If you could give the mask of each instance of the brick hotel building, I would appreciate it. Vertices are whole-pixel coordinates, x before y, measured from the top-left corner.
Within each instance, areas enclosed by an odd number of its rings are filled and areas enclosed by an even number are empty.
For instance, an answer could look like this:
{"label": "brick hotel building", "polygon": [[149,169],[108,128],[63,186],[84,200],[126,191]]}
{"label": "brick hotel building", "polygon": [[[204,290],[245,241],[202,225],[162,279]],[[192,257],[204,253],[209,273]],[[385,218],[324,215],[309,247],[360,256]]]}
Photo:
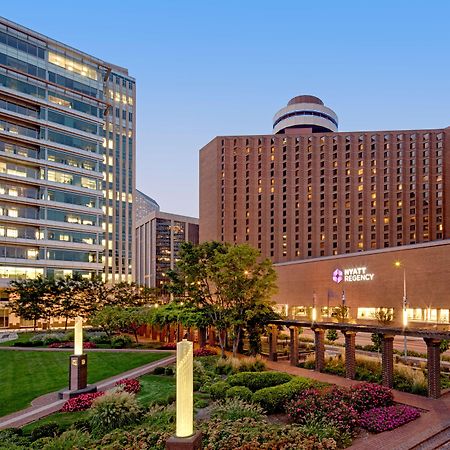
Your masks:
{"label": "brick hotel building", "polygon": [[[304,317],[314,302],[324,316],[344,298],[353,318],[370,322],[377,307],[394,308],[397,319],[401,320],[404,275],[406,280],[408,315],[411,323],[448,324],[450,304],[450,213],[449,170],[450,128],[439,129],[338,132],[338,116],[317,97],[303,95],[294,98],[274,116],[272,135],[218,136],[200,150],[200,241],[215,240],[250,244],[274,261],[278,274],[279,291],[275,301],[294,317]],[[333,277],[335,271],[348,274],[355,270],[372,275],[361,277]]]}

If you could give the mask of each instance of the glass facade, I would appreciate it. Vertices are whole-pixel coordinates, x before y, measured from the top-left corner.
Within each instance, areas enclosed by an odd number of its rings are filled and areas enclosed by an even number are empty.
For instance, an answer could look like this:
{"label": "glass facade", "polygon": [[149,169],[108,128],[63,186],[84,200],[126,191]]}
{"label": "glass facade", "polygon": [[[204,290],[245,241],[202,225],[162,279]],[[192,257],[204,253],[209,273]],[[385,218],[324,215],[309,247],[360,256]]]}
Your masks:
{"label": "glass facade", "polygon": [[105,114],[109,109],[104,94],[107,75],[110,69],[102,62],[0,18],[0,140],[0,287],[6,287],[10,279],[68,275],[78,272],[85,276],[103,273],[104,233],[103,229],[105,200],[103,187],[104,157],[105,149],[102,145],[104,137]]}

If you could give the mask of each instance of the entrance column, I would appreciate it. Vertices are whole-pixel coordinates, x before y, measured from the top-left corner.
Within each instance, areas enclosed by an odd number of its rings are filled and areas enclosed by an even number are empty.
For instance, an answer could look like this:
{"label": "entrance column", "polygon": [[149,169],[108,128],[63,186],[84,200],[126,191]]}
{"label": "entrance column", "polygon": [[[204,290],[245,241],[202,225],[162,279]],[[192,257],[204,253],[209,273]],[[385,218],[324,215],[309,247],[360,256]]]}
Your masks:
{"label": "entrance column", "polygon": [[313,329],[315,336],[315,370],[319,372],[323,371],[325,363],[325,341],[324,336],[326,330],[318,328]]}
{"label": "entrance column", "polygon": [[277,326],[271,326],[271,328],[269,334],[269,360],[272,361],[277,361],[277,346],[278,334],[278,330]]}
{"label": "entrance column", "polygon": [[346,378],[351,379],[355,379],[356,369],[355,343],[355,339],[356,333],[351,331],[343,331],[345,338],[345,358]]}
{"label": "entrance column", "polygon": [[440,397],[441,393],[440,374],[440,345],[441,341],[437,339],[427,338],[423,338],[427,346],[427,359],[428,377],[427,375],[428,383],[428,397],[436,399]]}
{"label": "entrance column", "polygon": [[393,387],[393,370],[394,366],[393,359],[393,347],[394,335],[382,335],[382,385],[391,388]]}
{"label": "entrance column", "polygon": [[298,364],[299,358],[299,346],[298,344],[299,330],[298,326],[294,326],[290,327],[290,365],[295,366],[299,365]]}

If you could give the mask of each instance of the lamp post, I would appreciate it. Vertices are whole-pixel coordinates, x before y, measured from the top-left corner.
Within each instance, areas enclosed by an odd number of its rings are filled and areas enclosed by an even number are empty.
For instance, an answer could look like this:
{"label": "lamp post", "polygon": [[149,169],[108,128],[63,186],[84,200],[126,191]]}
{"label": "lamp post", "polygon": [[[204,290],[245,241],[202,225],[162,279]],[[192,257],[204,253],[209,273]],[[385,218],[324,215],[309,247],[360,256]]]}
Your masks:
{"label": "lamp post", "polygon": [[[404,265],[403,268],[403,287],[402,310],[402,323],[404,331],[407,328],[408,324],[407,300],[407,296],[406,273],[406,269]],[[407,337],[408,336],[404,335],[404,356],[407,357]],[[395,266],[399,269],[402,265],[400,261],[396,261]]]}
{"label": "lamp post", "polygon": [[177,343],[176,364],[176,433],[166,441],[166,448],[169,450],[197,450],[201,448],[201,442],[202,436],[200,432],[194,432],[193,415],[193,343],[185,339]]}
{"label": "lamp post", "polygon": [[87,354],[84,353],[83,348],[83,321],[82,317],[75,317],[74,334],[74,351],[73,355],[70,355],[69,370],[69,388],[59,392],[59,398],[70,398],[78,395],[96,391],[97,387],[94,385],[87,385]]}
{"label": "lamp post", "polygon": [[314,290],[313,295],[313,303],[312,312],[311,319],[312,317],[312,322],[316,322],[317,321],[317,317],[316,300],[316,294]]}

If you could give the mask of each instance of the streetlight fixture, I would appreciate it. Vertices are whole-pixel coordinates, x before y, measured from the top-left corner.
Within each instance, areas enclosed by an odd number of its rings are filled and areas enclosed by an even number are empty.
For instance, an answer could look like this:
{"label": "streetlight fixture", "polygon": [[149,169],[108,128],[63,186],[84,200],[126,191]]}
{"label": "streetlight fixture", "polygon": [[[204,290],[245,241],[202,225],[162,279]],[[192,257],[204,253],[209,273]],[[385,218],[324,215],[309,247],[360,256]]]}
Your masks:
{"label": "streetlight fixture", "polygon": [[[402,317],[403,327],[404,331],[407,328],[408,324],[407,300],[406,274],[406,269],[404,265],[403,266],[403,288],[402,311]],[[407,337],[408,336],[404,335],[404,356],[407,357]],[[395,267],[398,268],[402,267],[402,265],[400,261],[396,261],[395,263]]]}

